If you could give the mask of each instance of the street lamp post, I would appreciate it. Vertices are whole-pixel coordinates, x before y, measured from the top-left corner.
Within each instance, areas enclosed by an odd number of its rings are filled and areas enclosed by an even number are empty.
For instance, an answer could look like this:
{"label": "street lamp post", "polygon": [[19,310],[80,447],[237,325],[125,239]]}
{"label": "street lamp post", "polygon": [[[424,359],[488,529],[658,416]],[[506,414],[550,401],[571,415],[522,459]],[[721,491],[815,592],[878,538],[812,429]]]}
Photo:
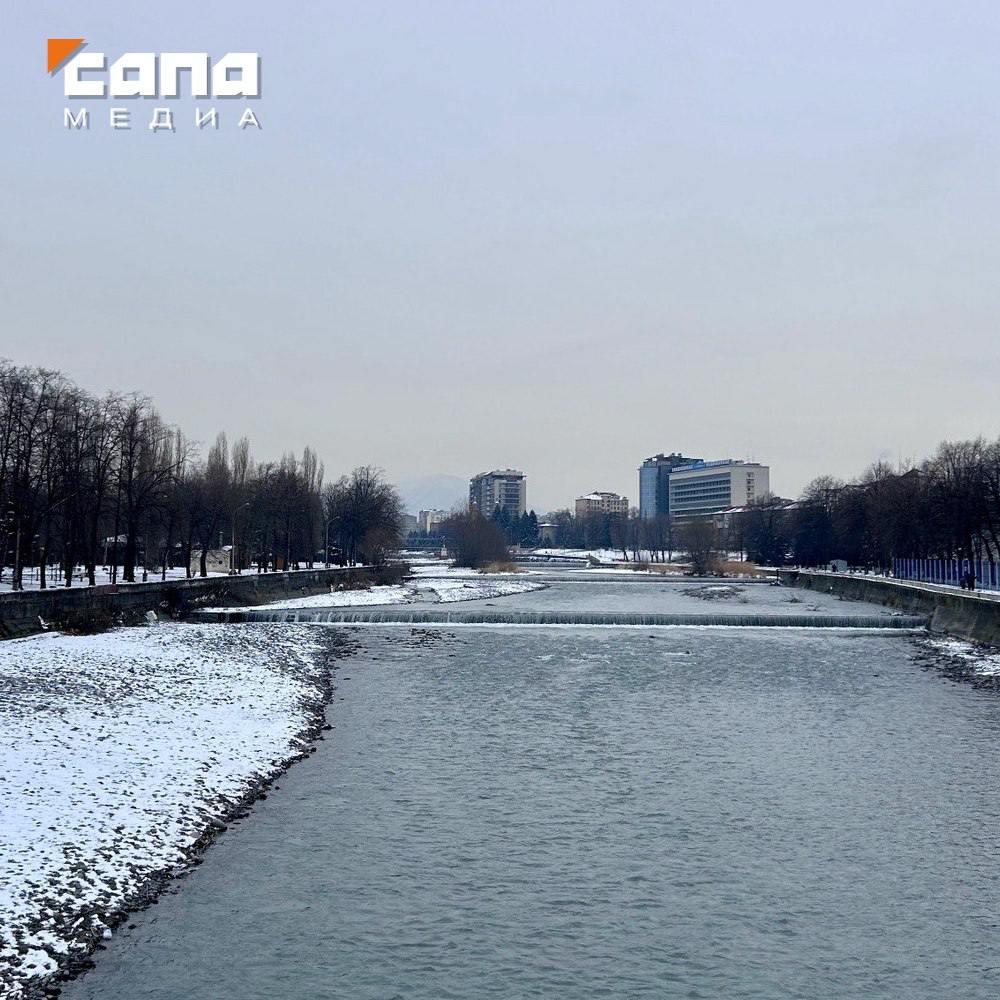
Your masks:
{"label": "street lamp post", "polygon": [[325,568],[330,569],[329,552],[329,535],[330,525],[332,522],[333,518],[327,518],[325,526],[325,539],[324,554]]}
{"label": "street lamp post", "polygon": [[250,501],[236,507],[233,511],[232,542],[230,556],[230,568],[229,575],[239,575],[239,568],[237,550],[237,523],[239,511],[251,507]]}

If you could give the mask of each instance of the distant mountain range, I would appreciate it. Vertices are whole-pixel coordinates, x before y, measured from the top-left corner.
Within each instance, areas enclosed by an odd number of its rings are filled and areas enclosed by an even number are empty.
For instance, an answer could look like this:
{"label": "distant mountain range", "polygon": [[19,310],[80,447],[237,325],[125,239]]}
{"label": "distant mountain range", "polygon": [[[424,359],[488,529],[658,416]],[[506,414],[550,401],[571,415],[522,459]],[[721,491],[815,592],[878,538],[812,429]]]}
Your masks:
{"label": "distant mountain range", "polygon": [[446,474],[436,474],[398,481],[395,485],[403,501],[404,511],[414,514],[421,510],[439,509],[450,510],[457,505],[463,506],[468,502],[469,480]]}

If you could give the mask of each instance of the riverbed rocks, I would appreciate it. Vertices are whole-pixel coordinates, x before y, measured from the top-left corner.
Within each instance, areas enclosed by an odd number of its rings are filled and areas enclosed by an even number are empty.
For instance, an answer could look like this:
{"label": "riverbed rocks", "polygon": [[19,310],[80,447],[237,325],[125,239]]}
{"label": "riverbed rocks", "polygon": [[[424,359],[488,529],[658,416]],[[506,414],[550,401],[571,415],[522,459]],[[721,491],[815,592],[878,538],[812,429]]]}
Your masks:
{"label": "riverbed rocks", "polygon": [[953,638],[935,637],[923,637],[916,641],[917,651],[914,658],[924,669],[935,670],[948,679],[956,682],[969,684],[976,688],[1000,691],[1000,647]]}

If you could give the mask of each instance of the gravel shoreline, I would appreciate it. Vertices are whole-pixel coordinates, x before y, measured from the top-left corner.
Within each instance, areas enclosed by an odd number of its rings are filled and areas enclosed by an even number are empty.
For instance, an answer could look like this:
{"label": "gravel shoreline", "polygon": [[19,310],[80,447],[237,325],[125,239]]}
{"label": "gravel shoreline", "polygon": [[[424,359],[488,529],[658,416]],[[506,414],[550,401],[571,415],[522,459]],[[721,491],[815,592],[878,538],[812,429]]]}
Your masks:
{"label": "gravel shoreline", "polygon": [[[55,773],[63,782],[73,760],[52,736],[70,728],[76,738],[69,750],[79,752],[81,728],[86,750],[96,753],[106,740],[134,738],[134,730],[113,730],[118,713],[153,708],[141,767],[156,771],[159,729],[167,775],[178,758],[187,765],[187,775],[200,774],[188,787],[176,786],[165,805],[156,784],[136,789],[136,796],[151,795],[140,810],[116,800],[99,775],[72,778],[103,832],[84,845],[72,843],[51,814],[79,810],[79,804],[65,799],[63,785],[45,789],[46,774],[39,776],[40,790],[0,775],[0,826],[17,821],[50,842],[41,860],[0,852],[0,877],[19,880],[0,901],[0,999],[33,1000],[56,996],[64,984],[94,966],[92,956],[132,913],[155,904],[171,883],[199,866],[204,853],[232,822],[246,818],[254,802],[264,797],[287,769],[316,750],[326,728],[325,710],[332,698],[336,662],[350,655],[357,644],[340,631],[303,627],[170,625],[117,631],[98,637],[49,637],[2,644],[0,654],[0,725],[5,717],[41,727],[44,759],[64,753]],[[209,751],[199,743],[199,729],[173,733],[170,719],[197,716],[202,726],[216,718],[222,741]],[[122,691],[106,681],[108,650],[122,649],[125,676],[140,676],[132,687]],[[131,807],[145,823],[115,840],[107,831]],[[0,764],[19,753],[30,769],[33,757],[14,732]],[[81,726],[75,700],[85,699],[94,725],[89,732]],[[164,834],[146,854],[148,829]],[[207,792],[206,773],[227,791]],[[275,714],[291,713],[285,729],[275,725]],[[157,852],[170,859],[160,866],[148,863]],[[131,744],[101,752],[133,754]],[[144,690],[144,672],[161,683]],[[156,655],[166,647],[171,655],[166,665]],[[170,702],[163,718],[154,717],[165,701]],[[40,678],[50,690],[36,691]],[[110,722],[108,736],[97,726]],[[151,663],[138,661],[148,651]]]}
{"label": "gravel shoreline", "polygon": [[946,678],[957,683],[969,684],[975,688],[1000,692],[1000,649],[986,644],[940,635],[922,637],[917,642],[918,652],[915,659],[923,669],[934,670]]}

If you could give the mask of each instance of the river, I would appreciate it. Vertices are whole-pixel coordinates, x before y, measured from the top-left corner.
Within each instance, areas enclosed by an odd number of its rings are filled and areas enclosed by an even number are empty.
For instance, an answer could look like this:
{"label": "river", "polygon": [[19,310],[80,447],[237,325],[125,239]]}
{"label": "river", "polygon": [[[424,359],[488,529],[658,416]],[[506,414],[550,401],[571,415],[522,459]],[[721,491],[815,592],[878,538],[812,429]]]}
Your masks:
{"label": "river", "polygon": [[[994,998],[1000,991],[997,961],[999,775],[992,763],[1000,733],[1000,703],[995,694],[952,682],[917,661],[921,640],[904,633],[792,629],[660,629],[352,626],[360,651],[339,666],[326,740],[208,852],[202,865],[116,936],[91,972],[66,989],[67,1000],[257,1000],[509,998]],[[563,602],[589,607],[595,592],[575,583],[563,586]],[[552,604],[553,590],[506,600],[521,609]],[[643,607],[655,598],[648,585],[634,590]],[[778,600],[758,584],[750,600]]]}

